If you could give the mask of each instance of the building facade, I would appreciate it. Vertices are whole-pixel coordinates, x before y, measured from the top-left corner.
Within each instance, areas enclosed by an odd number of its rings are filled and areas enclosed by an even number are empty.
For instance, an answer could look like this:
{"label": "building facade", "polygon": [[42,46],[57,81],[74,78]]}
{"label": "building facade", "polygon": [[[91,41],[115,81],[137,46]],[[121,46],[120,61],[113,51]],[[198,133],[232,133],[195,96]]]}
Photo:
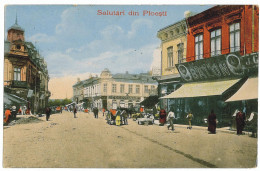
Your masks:
{"label": "building facade", "polygon": [[[184,19],[178,22],[177,22],[158,31],[157,36],[161,41],[161,76],[157,77],[153,77],[158,81],[158,92],[159,98],[169,94],[178,89],[182,84],[181,80],[176,64],[183,63],[186,59],[187,37],[187,29],[186,20]],[[183,100],[164,99],[160,99],[160,107],[166,109],[167,111],[171,110],[177,112],[175,109],[175,104],[181,104]]]}
{"label": "building facade", "polygon": [[[117,107],[121,107],[128,108],[132,106],[138,106],[143,100],[151,95],[157,94],[157,83],[153,80],[151,75],[147,74],[130,74],[127,72],[124,74],[116,74],[112,75],[108,69],[105,69],[101,72],[100,77],[91,77],[88,79],[74,85],[73,89],[79,88],[79,85],[83,85],[81,91],[83,90],[83,100],[81,101],[86,103],[86,107],[90,108],[97,107],[100,109],[104,108],[111,109],[116,109]],[[76,97],[76,94],[73,95]]]}
{"label": "building facade", "polygon": [[[256,95],[258,91],[258,47],[259,11],[258,6],[250,5],[224,5],[213,7],[196,15],[192,16],[187,19],[188,28],[187,39],[187,51],[186,62],[178,64],[176,66],[180,74],[183,84],[178,90],[162,98],[169,99],[184,99],[183,107],[185,112],[181,115],[181,119],[185,120],[186,113],[190,111],[194,114],[194,122],[197,124],[203,124],[204,119],[208,116],[211,110],[214,110],[221,126],[230,126],[230,122],[236,109],[242,110],[247,114],[253,112],[257,112],[258,108],[257,104],[258,96]],[[243,92],[239,97],[233,98],[233,96],[242,91],[243,87],[250,82],[251,89]],[[254,91],[253,95],[249,95],[248,91]]]}
{"label": "building facade", "polygon": [[48,89],[49,75],[48,76],[47,64],[37,50],[34,45],[30,42],[25,42],[24,30],[18,25],[17,18],[15,24],[8,29],[7,40],[5,40],[4,55],[4,88],[5,92],[11,93],[28,101],[27,108],[30,108],[33,113],[39,112],[48,104],[48,100],[51,94]]}

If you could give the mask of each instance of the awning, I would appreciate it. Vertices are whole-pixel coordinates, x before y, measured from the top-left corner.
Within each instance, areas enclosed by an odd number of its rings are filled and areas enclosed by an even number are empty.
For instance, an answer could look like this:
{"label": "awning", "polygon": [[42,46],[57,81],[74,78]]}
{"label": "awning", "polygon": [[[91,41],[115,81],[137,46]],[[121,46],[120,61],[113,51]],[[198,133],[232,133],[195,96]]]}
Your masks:
{"label": "awning", "polygon": [[237,92],[227,100],[226,101],[226,102],[237,101],[246,100],[257,99],[258,97],[258,77],[254,77],[252,78],[248,78],[247,80]]}
{"label": "awning", "polygon": [[27,101],[27,100],[24,99],[15,95],[5,92],[4,93],[4,97],[3,102],[4,100],[4,105],[10,105],[8,106],[17,105],[26,105]]}
{"label": "awning", "polygon": [[229,88],[239,81],[239,79],[236,79],[234,80],[219,81],[213,82],[205,82],[197,83],[199,82],[189,83],[183,85],[178,89],[170,94],[160,98],[182,98],[195,97],[210,96],[221,95]]}
{"label": "awning", "polygon": [[159,101],[158,96],[156,95],[152,96],[150,96],[148,97],[139,104],[144,105],[144,107],[149,108],[151,108],[156,105]]}

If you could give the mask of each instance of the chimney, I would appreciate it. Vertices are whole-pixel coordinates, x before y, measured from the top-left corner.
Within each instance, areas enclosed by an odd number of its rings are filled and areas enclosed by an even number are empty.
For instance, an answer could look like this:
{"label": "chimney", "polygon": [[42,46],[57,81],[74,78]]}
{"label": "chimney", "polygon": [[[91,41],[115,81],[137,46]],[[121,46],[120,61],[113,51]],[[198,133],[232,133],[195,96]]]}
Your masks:
{"label": "chimney", "polygon": [[191,11],[185,11],[184,13],[184,17],[187,18],[191,16]]}

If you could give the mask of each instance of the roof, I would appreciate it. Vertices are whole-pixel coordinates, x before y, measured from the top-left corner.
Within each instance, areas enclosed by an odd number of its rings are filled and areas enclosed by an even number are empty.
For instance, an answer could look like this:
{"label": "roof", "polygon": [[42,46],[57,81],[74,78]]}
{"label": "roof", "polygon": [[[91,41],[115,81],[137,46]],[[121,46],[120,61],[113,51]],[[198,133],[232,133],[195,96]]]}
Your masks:
{"label": "roof", "polygon": [[113,76],[111,77],[117,81],[124,82],[141,82],[152,83],[156,83],[156,81],[152,79],[152,76],[147,74],[142,73],[138,74],[131,74],[127,73],[123,74],[122,73],[118,73],[118,74],[111,75]]}
{"label": "roof", "polygon": [[8,30],[15,29],[13,30],[18,30],[24,32],[24,29],[19,26],[17,22],[17,16],[16,19],[14,26],[13,24],[9,29],[8,27]]}
{"label": "roof", "polygon": [[163,28],[158,31],[159,32],[173,26],[185,21],[185,19],[181,19],[183,20],[180,20],[174,23]]}

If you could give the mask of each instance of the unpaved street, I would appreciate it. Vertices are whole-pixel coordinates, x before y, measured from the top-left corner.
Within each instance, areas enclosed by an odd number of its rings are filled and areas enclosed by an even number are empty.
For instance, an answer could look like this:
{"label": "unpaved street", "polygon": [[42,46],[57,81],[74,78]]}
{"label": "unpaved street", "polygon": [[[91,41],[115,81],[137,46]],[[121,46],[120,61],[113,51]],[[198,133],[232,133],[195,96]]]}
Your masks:
{"label": "unpaved street", "polygon": [[147,126],[139,125],[130,119],[128,125],[116,126],[107,124],[105,119],[100,113],[98,119],[95,119],[92,113],[88,114],[81,112],[77,113],[77,118],[73,118],[73,114],[65,111],[61,114],[55,114],[50,116],[50,121],[46,122],[44,117],[40,117],[44,122],[15,125],[3,130],[4,136],[3,167],[19,167],[70,168],[179,168],[232,167],[239,167],[247,168],[256,166],[257,149],[257,138],[252,138],[247,135],[238,136],[234,134],[219,132],[216,134],[208,134],[206,130],[198,129],[189,130],[178,126],[173,133],[164,126],[152,125]]}

